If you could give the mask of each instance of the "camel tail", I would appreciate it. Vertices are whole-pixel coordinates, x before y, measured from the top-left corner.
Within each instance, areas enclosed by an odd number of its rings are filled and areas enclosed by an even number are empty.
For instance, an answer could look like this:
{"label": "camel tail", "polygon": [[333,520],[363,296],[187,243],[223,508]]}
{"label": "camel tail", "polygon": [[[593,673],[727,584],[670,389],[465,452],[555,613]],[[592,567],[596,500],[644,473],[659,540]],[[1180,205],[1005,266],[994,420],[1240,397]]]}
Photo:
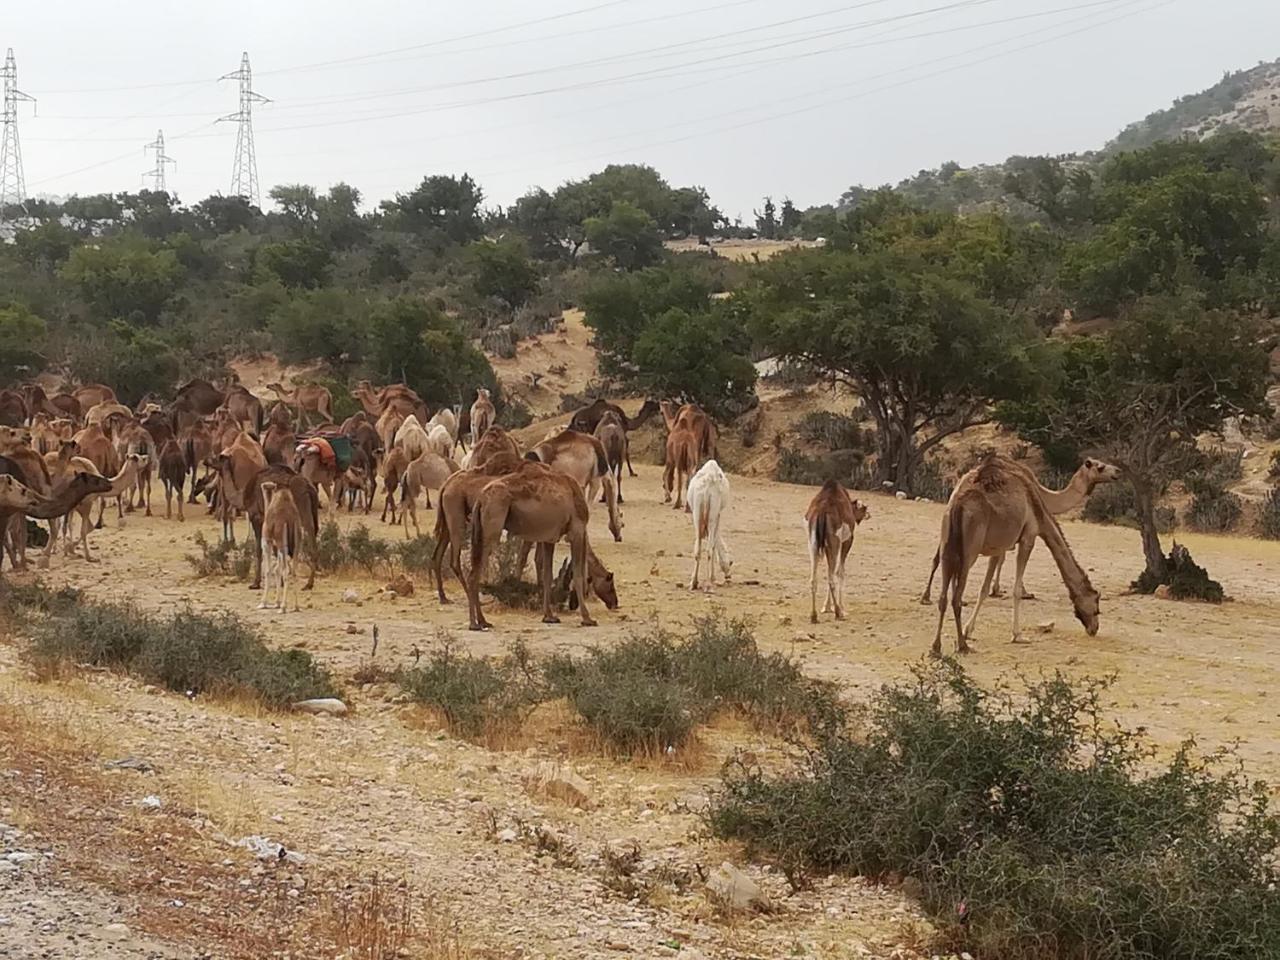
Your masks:
{"label": "camel tail", "polygon": [[813,522],[811,529],[811,553],[816,557],[823,549],[827,541],[828,533],[828,521],[825,512],[820,512]]}
{"label": "camel tail", "polygon": [[946,532],[939,550],[943,568],[943,577],[940,589],[940,601],[945,598],[964,563],[963,520],[959,510],[953,512],[949,510],[944,520]]}
{"label": "camel tail", "polygon": [[697,518],[698,536],[704,539],[708,537],[711,511],[711,506],[708,498],[704,497],[699,500],[697,507]]}
{"label": "camel tail", "polygon": [[471,525],[470,559],[471,569],[479,573],[483,556],[483,526],[479,512],[480,504],[476,504],[472,512]]}

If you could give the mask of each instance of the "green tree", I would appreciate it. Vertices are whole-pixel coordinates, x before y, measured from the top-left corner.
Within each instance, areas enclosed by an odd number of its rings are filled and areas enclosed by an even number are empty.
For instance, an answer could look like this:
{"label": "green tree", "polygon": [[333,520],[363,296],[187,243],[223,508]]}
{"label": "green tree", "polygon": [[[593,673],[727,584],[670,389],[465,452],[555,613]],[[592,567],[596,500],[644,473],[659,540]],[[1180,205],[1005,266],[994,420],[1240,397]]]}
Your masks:
{"label": "green tree", "polygon": [[540,274],[530,261],[525,243],[517,237],[508,237],[496,242],[481,240],[467,248],[475,271],[473,287],[481,297],[496,297],[502,300],[513,310],[523,305],[539,288]]}
{"label": "green tree", "polygon": [[90,330],[73,342],[68,352],[67,365],[73,377],[84,382],[98,382],[112,385],[121,401],[132,407],[148,392],[168,393],[178,379],[184,358],[172,343],[155,330],[138,327],[123,320],[112,320],[102,328]]}
{"label": "green tree", "polygon": [[341,182],[331,186],[327,194],[317,200],[316,221],[317,231],[323,243],[337,250],[347,250],[361,242],[369,235],[368,221],[358,212],[361,196],[359,189]]}
{"label": "green tree", "polygon": [[170,250],[154,250],[132,238],[126,237],[75,248],[59,271],[61,277],[76,287],[80,295],[100,320],[135,317],[142,322],[154,323],[168,300],[180,286],[183,271],[174,252]]}
{"label": "green tree", "polygon": [[554,260],[572,256],[577,248],[570,249],[570,224],[562,206],[553,195],[541,188],[537,188],[514,201],[508,210],[508,218],[511,225],[527,239],[533,255],[544,260]]}
{"label": "green tree", "polygon": [[319,201],[314,187],[302,184],[281,184],[270,189],[269,196],[281,210],[281,216],[295,237],[301,236],[314,228],[318,218]]}
{"label": "green tree", "polygon": [[47,332],[47,323],[19,304],[0,308],[0,383],[9,384],[27,378],[44,367],[45,360],[39,351]]}
{"label": "green tree", "polygon": [[69,257],[72,250],[79,242],[79,236],[56,220],[51,220],[28,229],[18,231],[14,237],[15,248],[19,258],[29,265],[49,271],[55,269]]}
{"label": "green tree", "polygon": [[624,270],[632,271],[649,266],[659,261],[662,255],[662,237],[653,218],[642,209],[626,201],[615,201],[606,216],[589,218],[584,225],[586,238],[593,249]]}
{"label": "green tree", "polygon": [[999,419],[1029,440],[1073,459],[1085,450],[1114,462],[1133,486],[1147,573],[1155,584],[1166,580],[1166,564],[1156,524],[1155,503],[1158,493],[1197,459],[1196,435],[1220,431],[1226,417],[1267,413],[1268,364],[1257,323],[1244,314],[1204,309],[1192,290],[1142,301],[1127,311],[1109,334],[1052,343],[1056,370],[1050,390],[1031,398],[1010,397],[999,409]]}
{"label": "green tree", "polygon": [[332,256],[329,248],[319,241],[310,237],[264,244],[256,250],[256,264],[287,287],[312,289],[322,286],[325,282],[332,264]]}
{"label": "green tree", "polygon": [[801,224],[802,216],[789,197],[784,199],[781,209],[779,225],[782,237],[793,237],[797,235]]}
{"label": "green tree", "polygon": [[714,287],[707,277],[672,263],[631,273],[599,274],[593,277],[582,296],[585,322],[594,332],[596,346],[607,369],[615,374],[630,369],[636,342],[653,319],[674,308],[693,314],[706,313]]}
{"label": "green tree", "polygon": [[369,347],[368,305],[362,297],[341,290],[329,289],[302,292],[281,302],[282,288],[271,284],[256,288],[255,296],[244,301],[243,307],[255,311],[270,310],[269,329],[275,351],[285,362],[296,363],[322,359],[334,365],[349,367],[362,362]]}
{"label": "green tree", "polygon": [[381,205],[393,222],[408,232],[415,233],[440,247],[448,243],[463,244],[477,239],[484,233],[479,210],[484,195],[470,175],[464,174],[460,177],[437,175],[425,177],[418,187],[407,194],[397,194],[394,200],[383,201]]}
{"label": "green tree", "polygon": [[653,319],[637,338],[632,359],[637,372],[636,383],[648,391],[697,402],[717,416],[730,417],[741,414],[753,404],[756,369],[744,353],[749,344],[744,331],[727,308],[692,313],[680,308],[671,308]]}
{"label": "green tree", "polygon": [[196,223],[204,233],[214,235],[232,234],[242,230],[251,231],[258,227],[261,217],[261,212],[251,205],[245,197],[213,195],[196,204],[193,213]]}
{"label": "green tree", "polygon": [[401,297],[375,304],[370,314],[367,365],[374,376],[383,380],[400,380],[411,386],[429,403],[454,403],[473,395],[476,386],[484,386],[497,393],[497,381],[487,360],[473,345],[457,322],[418,298]]}
{"label": "green tree", "polygon": [[763,239],[775,239],[778,235],[779,225],[777,217],[777,210],[772,197],[766,196],[763,203],[763,211],[754,211],[757,232]]}
{"label": "green tree", "polygon": [[404,263],[398,245],[390,240],[386,240],[376,245],[370,255],[368,275],[371,282],[378,284],[387,282],[400,284],[409,278],[411,272]]}
{"label": "green tree", "polygon": [[990,402],[1031,393],[1038,383],[1037,336],[1030,324],[988,299],[970,277],[977,257],[949,261],[917,243],[907,241],[861,251],[812,250],[791,252],[768,261],[750,297],[753,329],[759,343],[780,357],[804,362],[855,388],[877,424],[878,477],[912,493],[915,472],[927,452],[948,437],[991,418]]}

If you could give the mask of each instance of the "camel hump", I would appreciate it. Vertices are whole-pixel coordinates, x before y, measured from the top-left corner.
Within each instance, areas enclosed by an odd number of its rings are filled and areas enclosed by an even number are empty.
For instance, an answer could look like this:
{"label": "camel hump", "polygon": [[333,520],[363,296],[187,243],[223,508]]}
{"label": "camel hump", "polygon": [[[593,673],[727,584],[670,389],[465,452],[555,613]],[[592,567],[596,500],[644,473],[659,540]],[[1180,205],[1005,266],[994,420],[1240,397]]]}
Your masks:
{"label": "camel hump", "polygon": [[993,491],[1001,489],[1007,485],[1008,477],[1005,463],[993,455],[987,457],[974,473],[974,481],[979,488],[985,491]]}

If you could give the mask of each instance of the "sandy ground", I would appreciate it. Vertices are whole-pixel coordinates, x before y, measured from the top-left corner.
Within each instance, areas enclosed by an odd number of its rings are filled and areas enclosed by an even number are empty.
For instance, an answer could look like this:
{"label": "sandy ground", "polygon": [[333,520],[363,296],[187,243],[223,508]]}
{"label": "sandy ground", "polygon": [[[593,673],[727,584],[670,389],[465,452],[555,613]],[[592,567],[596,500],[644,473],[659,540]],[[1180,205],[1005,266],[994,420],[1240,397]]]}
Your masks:
{"label": "sandy ground", "polygon": [[[696,881],[644,902],[630,901],[606,887],[600,853],[608,844],[637,844],[648,869],[689,875],[739,854],[706,838],[696,811],[715,782],[717,761],[737,747],[764,752],[776,748],[752,731],[729,724],[707,732],[699,762],[628,764],[574,751],[569,721],[552,716],[526,741],[495,751],[447,737],[415,708],[394,703],[394,687],[351,687],[356,716],[346,721],[274,715],[182,698],[109,675],[43,686],[28,678],[13,643],[0,644],[0,699],[30,734],[73,736],[76,756],[93,766],[108,756],[143,756],[159,769],[136,789],[158,795],[220,835],[266,834],[306,853],[326,868],[364,877],[375,870],[404,877],[454,917],[468,940],[501,956],[553,957],[638,956],[888,956],[911,940],[919,922],[901,897],[842,878],[795,895],[769,870],[747,868],[781,906],[773,915],[726,921],[711,910]],[[622,608],[613,614],[594,604],[599,628],[541,624],[533,613],[495,609],[492,633],[467,633],[464,603],[440,607],[423,580],[415,597],[394,600],[379,588],[390,578],[322,577],[297,614],[260,611],[243,583],[195,579],[184,558],[196,530],[215,538],[215,523],[194,510],[186,524],[133,516],[92,536],[102,564],[59,559],[45,578],[84,587],[94,598],[129,598],[149,609],[233,610],[276,642],[308,648],[346,681],[367,656],[372,626],[380,628],[379,663],[400,666],[448,630],[466,650],[495,655],[518,637],[540,652],[610,643],[653,621],[679,628],[693,615],[718,608],[755,619],[761,645],[793,654],[814,674],[841,681],[856,698],[908,673],[932,641],[937,610],[918,603],[942,507],[870,494],[871,517],[858,531],[849,566],[848,621],[810,624],[802,514],[814,490],[735,475],[726,535],[735,560],[733,582],[708,594],[689,593],[691,530],[688,517],[661,504],[660,468],[638,464],[639,478],[625,480],[625,542],[614,544],[595,515],[593,545],[618,578]],[[1090,639],[1078,625],[1047,551],[1040,545],[1028,568],[1030,646],[1009,644],[1009,600],[988,601],[966,667],[984,683],[1061,669],[1071,675],[1116,673],[1110,705],[1124,721],[1145,726],[1164,749],[1193,736],[1206,748],[1237,741],[1252,773],[1280,780],[1273,691],[1277,683],[1280,544],[1233,538],[1179,536],[1235,599],[1219,607],[1123,595],[1141,560],[1136,532],[1068,521],[1065,534],[1102,595],[1102,632]],[[589,810],[530,795],[521,780],[541,760],[570,762],[592,784]],[[559,864],[523,838],[530,824],[546,824],[575,847],[574,864]],[[508,826],[519,836],[511,843],[495,839]],[[355,586],[360,602],[344,603],[343,591]],[[374,533],[400,539],[402,531],[379,526]],[[451,599],[463,600],[458,584],[448,581]]]}

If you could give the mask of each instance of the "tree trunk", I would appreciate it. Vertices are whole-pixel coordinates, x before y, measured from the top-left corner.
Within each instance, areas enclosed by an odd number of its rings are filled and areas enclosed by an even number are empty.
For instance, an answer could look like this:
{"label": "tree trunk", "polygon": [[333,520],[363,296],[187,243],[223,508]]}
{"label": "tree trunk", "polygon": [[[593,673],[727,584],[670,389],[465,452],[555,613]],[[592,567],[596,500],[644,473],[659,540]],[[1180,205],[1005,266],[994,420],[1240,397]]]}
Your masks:
{"label": "tree trunk", "polygon": [[1150,484],[1135,479],[1133,483],[1137,516],[1140,528],[1147,573],[1159,582],[1163,582],[1167,574],[1165,557],[1160,542],[1155,513],[1154,494]]}

